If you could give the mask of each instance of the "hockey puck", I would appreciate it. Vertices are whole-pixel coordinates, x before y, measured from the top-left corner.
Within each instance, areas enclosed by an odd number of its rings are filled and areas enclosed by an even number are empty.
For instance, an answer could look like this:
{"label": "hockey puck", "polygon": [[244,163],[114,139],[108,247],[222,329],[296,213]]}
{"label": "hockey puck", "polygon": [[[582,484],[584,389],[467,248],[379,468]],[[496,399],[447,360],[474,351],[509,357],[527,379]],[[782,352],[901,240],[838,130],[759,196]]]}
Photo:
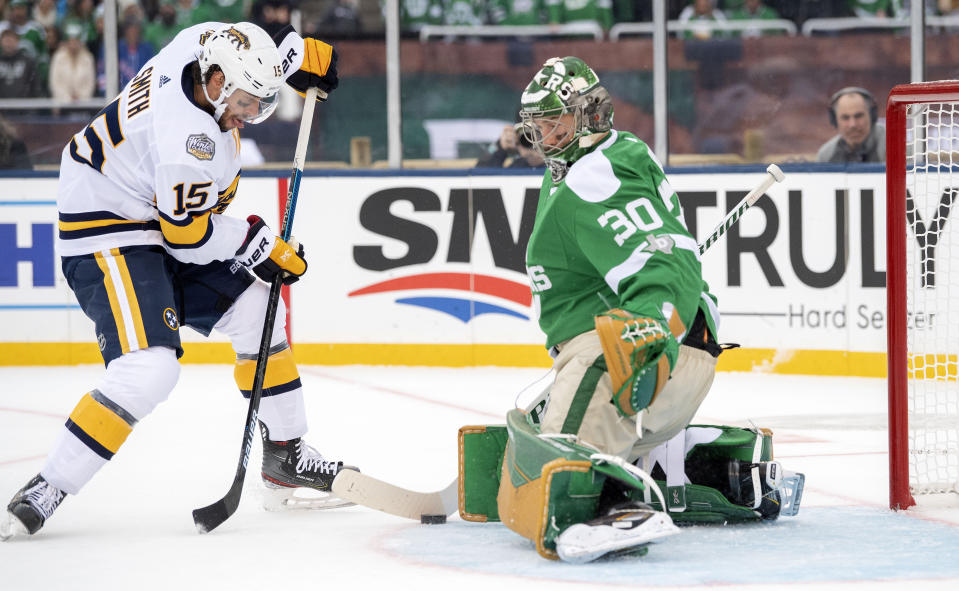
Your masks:
{"label": "hockey puck", "polygon": [[442,524],[446,523],[446,516],[442,514],[421,514],[421,524]]}

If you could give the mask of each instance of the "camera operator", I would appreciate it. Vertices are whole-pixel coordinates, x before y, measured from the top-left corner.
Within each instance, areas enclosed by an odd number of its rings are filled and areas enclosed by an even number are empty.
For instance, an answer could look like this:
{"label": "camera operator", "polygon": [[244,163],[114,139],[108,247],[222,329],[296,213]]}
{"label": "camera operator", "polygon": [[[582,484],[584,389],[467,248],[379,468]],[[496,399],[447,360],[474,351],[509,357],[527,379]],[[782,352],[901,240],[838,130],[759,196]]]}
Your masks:
{"label": "camera operator", "polygon": [[[538,151],[534,149],[519,128],[520,124],[505,126],[498,140],[490,145],[488,154],[477,161],[476,168],[541,168],[545,166],[544,160]],[[507,160],[511,158],[507,165]]]}

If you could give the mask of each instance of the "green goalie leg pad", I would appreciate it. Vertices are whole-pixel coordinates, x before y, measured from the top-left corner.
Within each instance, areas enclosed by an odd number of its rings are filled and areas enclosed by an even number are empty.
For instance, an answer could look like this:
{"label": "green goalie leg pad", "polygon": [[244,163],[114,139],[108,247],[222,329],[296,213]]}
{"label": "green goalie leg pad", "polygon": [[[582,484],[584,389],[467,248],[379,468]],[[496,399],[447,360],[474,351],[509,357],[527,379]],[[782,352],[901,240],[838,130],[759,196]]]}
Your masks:
{"label": "green goalie leg pad", "polygon": [[[761,520],[763,516],[752,508],[734,502],[730,481],[730,462],[736,460],[743,462],[770,462],[773,458],[772,432],[767,429],[753,430],[727,426],[703,425],[690,425],[688,429],[715,430],[719,435],[711,441],[694,445],[685,455],[684,470],[691,483],[683,486],[668,487],[659,468],[653,471],[653,475],[666,495],[671,517],[677,524],[691,524],[730,523]],[[678,510],[674,505],[674,499],[684,499],[684,509]],[[636,500],[644,501],[645,495],[631,491],[630,496]],[[648,502],[657,509],[662,509],[654,495]]]}
{"label": "green goalie leg pad", "polygon": [[476,522],[499,521],[497,498],[504,455],[508,438],[506,425],[487,425],[485,426],[464,426],[459,431],[459,513],[462,519]]}
{"label": "green goalie leg pad", "polygon": [[522,411],[512,410],[507,415],[507,431],[508,439],[501,469],[497,499],[498,516],[506,526],[535,543],[539,553],[546,558],[557,559],[555,538],[572,524],[585,522],[598,516],[601,494],[608,476],[622,481],[632,488],[640,489],[643,485],[626,470],[601,458],[594,459],[595,450],[578,444],[563,436],[541,436],[539,430]]}
{"label": "green goalie leg pad", "polygon": [[[718,489],[700,485],[689,484],[684,486],[686,509],[680,512],[668,512],[674,523],[686,525],[700,524],[735,523],[760,520],[761,516],[755,511],[747,507],[733,503]],[[663,510],[654,494],[649,505],[658,510]],[[642,494],[632,493],[631,497],[635,500],[645,502]],[[664,492],[667,488],[665,481],[656,481]]]}

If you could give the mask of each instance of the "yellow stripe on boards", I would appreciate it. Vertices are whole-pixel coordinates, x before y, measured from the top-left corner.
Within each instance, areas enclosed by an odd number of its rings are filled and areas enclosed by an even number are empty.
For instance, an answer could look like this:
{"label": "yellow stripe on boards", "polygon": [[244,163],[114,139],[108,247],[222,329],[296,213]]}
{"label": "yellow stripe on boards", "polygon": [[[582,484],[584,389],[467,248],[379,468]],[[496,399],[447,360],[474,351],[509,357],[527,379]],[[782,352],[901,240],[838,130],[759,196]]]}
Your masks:
{"label": "yellow stripe on boards", "polygon": [[130,348],[125,325],[115,286],[111,277],[111,273],[106,259],[101,253],[97,252],[95,256],[96,261],[104,276],[104,284],[108,297],[116,328],[117,328],[122,353],[124,354],[130,351]]}
{"label": "yellow stripe on boards", "polygon": [[119,249],[113,249],[109,252],[113,253],[120,274],[131,315],[137,342],[137,349],[145,348],[149,346],[147,340],[142,317],[137,298],[130,273],[124,256],[120,254]]}
{"label": "yellow stripe on boards", "polygon": [[[477,366],[550,368],[551,360],[543,347],[536,345],[435,345],[413,344],[323,343],[303,343],[293,345],[299,365],[388,365],[442,367],[473,367]],[[776,374],[846,376],[886,378],[886,353],[806,350],[784,350],[739,348],[726,351],[719,358],[717,369],[721,372],[754,372]],[[55,342],[0,342],[0,366],[58,365],[102,362],[96,343],[92,341],[79,343]],[[184,342],[184,355],[180,361],[187,364],[235,364],[235,354],[228,342]],[[933,377],[943,374],[926,369],[915,372],[918,377]]]}
{"label": "yellow stripe on boards", "polygon": [[[265,374],[263,388],[269,388],[289,383],[299,378],[298,372],[292,351],[288,348],[269,357]],[[234,374],[237,385],[242,390],[252,390],[256,365],[256,359],[244,359],[236,361]]]}
{"label": "yellow stripe on boards", "polygon": [[79,402],[69,417],[71,421],[97,442],[112,453],[116,453],[132,430],[132,427],[127,422],[112,411],[95,400],[88,392]]}

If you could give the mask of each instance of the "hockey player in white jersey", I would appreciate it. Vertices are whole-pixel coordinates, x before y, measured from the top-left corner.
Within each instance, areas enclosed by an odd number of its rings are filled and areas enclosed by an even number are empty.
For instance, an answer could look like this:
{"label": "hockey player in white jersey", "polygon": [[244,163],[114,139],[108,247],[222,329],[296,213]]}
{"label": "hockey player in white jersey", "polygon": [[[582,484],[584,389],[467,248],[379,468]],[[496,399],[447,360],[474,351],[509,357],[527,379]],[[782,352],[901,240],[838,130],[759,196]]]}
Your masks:
{"label": "hockey player in white jersey", "polygon": [[[303,248],[295,240],[283,241],[256,215],[244,220],[223,215],[236,192],[240,174],[238,129],[266,120],[275,108],[278,90],[285,81],[301,93],[315,85],[324,97],[338,85],[335,50],[326,43],[300,37],[290,26],[273,39],[254,24],[203,23],[180,32],[63,150],[58,191],[59,233],[57,244],[65,277],[85,313],[94,321],[97,339],[106,367],[103,377],[79,400],[39,472],[14,496],[0,525],[2,539],[18,533],[36,533],[68,494],[75,494],[113,457],[135,425],[167,397],[179,378],[180,324],[207,335],[214,329],[229,337],[236,353],[235,381],[244,396],[250,397],[269,289],[264,282],[281,273],[285,283],[296,281],[307,269]],[[274,329],[259,415],[263,446],[262,479],[284,505],[295,502],[289,493],[301,486],[322,492],[312,504],[332,506],[345,503],[329,494],[331,481],[344,463],[325,459],[301,439],[307,430],[302,390],[292,353],[285,339],[285,315],[281,299]]]}

